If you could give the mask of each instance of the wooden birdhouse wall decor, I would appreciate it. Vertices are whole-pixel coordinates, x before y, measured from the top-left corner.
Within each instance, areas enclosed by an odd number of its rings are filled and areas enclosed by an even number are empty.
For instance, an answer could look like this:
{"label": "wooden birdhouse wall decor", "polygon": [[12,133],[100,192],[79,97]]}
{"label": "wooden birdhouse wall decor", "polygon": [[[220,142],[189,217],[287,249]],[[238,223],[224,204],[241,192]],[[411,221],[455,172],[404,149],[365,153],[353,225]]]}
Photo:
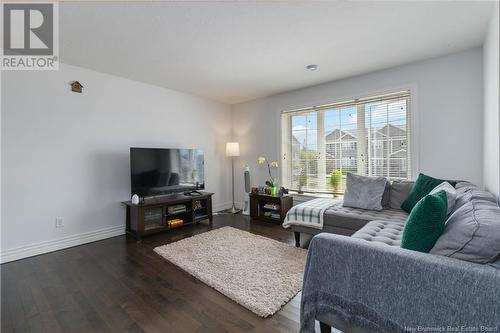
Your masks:
{"label": "wooden birdhouse wall decor", "polygon": [[83,85],[77,81],[73,81],[71,84],[71,89],[73,92],[82,93],[82,91]]}

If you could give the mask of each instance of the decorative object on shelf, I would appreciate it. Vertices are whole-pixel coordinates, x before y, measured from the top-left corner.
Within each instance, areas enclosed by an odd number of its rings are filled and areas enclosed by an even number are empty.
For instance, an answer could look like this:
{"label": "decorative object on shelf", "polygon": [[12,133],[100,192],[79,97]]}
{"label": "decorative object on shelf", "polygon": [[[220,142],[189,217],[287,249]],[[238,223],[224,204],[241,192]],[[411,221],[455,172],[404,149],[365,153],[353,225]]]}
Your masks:
{"label": "decorative object on shelf", "polygon": [[139,196],[136,194],[134,194],[131,199],[131,203],[135,205],[139,204]]}
{"label": "decorative object on shelf", "polygon": [[275,186],[271,186],[273,187],[269,187],[269,190],[271,191],[269,191],[271,196],[277,196],[277,187]]}
{"label": "decorative object on shelf", "polygon": [[256,194],[260,193],[259,192],[259,188],[257,187],[252,187],[251,192],[251,193]]}
{"label": "decorative object on shelf", "polygon": [[195,210],[195,211],[203,209],[203,207],[201,203],[201,201],[194,201],[193,204],[193,210]]}
{"label": "decorative object on shelf", "polygon": [[280,187],[280,189],[278,193],[278,196],[282,196],[288,194],[289,192],[287,191],[289,190],[284,187]]}
{"label": "decorative object on shelf", "polygon": [[258,157],[258,161],[259,165],[264,165],[266,162],[268,170],[269,178],[265,183],[268,186],[269,190],[269,195],[276,196],[277,194],[277,181],[275,177],[273,177],[271,169],[274,168],[278,169],[278,162],[276,161],[268,161],[265,157],[262,156]]}
{"label": "decorative object on shelf", "polygon": [[229,142],[227,143],[226,144],[226,155],[227,157],[231,157],[232,175],[232,207],[230,211],[230,213],[235,214],[240,212],[240,210],[237,210],[235,206],[234,191],[234,157],[236,157],[240,156],[239,142]]}
{"label": "decorative object on shelf", "polygon": [[77,81],[74,81],[70,83],[71,87],[71,89],[73,92],[82,93],[82,91],[83,85]]}
{"label": "decorative object on shelf", "polygon": [[342,180],[342,174],[341,170],[335,169],[331,171],[330,178],[330,185],[332,188],[334,195],[335,198],[341,186]]}

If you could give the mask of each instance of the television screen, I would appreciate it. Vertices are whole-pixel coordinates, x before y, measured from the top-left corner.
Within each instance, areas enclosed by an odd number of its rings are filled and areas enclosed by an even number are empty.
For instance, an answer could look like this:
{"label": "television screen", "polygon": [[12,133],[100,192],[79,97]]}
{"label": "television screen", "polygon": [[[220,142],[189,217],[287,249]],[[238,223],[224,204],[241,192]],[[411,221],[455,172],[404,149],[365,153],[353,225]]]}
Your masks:
{"label": "television screen", "polygon": [[131,193],[143,197],[159,195],[180,192],[185,192],[198,189],[204,189],[204,156],[203,151],[196,149],[172,149],[150,148],[130,148],[131,182]]}

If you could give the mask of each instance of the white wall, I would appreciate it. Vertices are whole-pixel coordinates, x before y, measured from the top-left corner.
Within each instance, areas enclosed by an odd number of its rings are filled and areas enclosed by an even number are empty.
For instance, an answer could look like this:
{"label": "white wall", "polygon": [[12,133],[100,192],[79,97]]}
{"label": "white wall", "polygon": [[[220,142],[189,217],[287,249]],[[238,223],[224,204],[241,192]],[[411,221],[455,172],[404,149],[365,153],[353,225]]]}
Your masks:
{"label": "white wall", "polygon": [[[6,261],[123,233],[124,229],[125,210],[119,202],[130,198],[129,146],[202,148],[205,152],[206,189],[215,192],[214,208],[226,207],[230,200],[230,165],[224,154],[224,145],[231,135],[231,112],[229,106],[190,95],[68,65],[61,65],[59,71],[38,71],[4,72],[2,76],[2,122],[1,126],[2,154],[2,222],[1,226],[2,260]],[[78,80],[84,85],[83,94],[71,93],[69,84],[72,80]],[[64,228],[55,228],[55,217],[64,217]]]}
{"label": "white wall", "polygon": [[[479,185],[483,183],[482,149],[483,107],[482,50],[479,48],[460,53],[363,75],[281,94],[233,106],[233,140],[241,142],[242,155],[238,160],[238,171],[247,163],[252,169],[252,184],[262,184],[266,177],[265,169],[257,167],[256,158],[261,154],[273,159],[279,159],[280,141],[279,126],[281,110],[291,109],[328,103],[356,97],[362,97],[374,92],[388,91],[402,87],[408,87],[417,92],[413,95],[414,105],[412,111],[418,120],[412,129],[416,136],[417,151],[412,153],[417,157],[419,166],[418,171],[437,177],[469,180]],[[236,192],[240,194],[241,201],[242,181],[238,176],[238,186]],[[304,75],[314,75],[314,73],[304,71]]]}
{"label": "white wall", "polygon": [[[403,87],[410,87],[416,91],[414,112],[419,120],[413,129],[417,136],[419,171],[438,177],[465,179],[483,185],[483,117],[483,97],[486,102],[485,117],[492,117],[494,126],[484,131],[496,137],[496,146],[488,147],[484,162],[489,164],[494,152],[498,152],[498,76],[488,76],[483,83],[494,92],[483,96],[482,50],[476,49],[464,52],[285,93],[234,106],[232,113],[229,106],[189,95],[68,65],[61,65],[60,71],[42,72],[2,72],[1,171],[1,238],[2,262],[120,234],[124,231],[124,209],[119,202],[128,199],[130,188],[128,150],[130,146],[185,147],[199,147],[205,150],[207,190],[215,191],[215,208],[227,207],[230,201],[230,164],[224,153],[224,143],[232,138],[241,143],[242,156],[237,158],[236,179],[237,202],[242,198],[242,165],[249,164],[252,170],[252,184],[263,183],[266,174],[264,169],[257,166],[256,159],[260,154],[279,160],[280,139],[279,114],[281,110],[321,104]],[[490,169],[485,167],[485,184],[493,190],[498,184],[498,156],[492,160],[494,178],[490,176]],[[71,93],[68,83],[77,79],[85,86],[83,94]],[[487,42],[485,58],[489,69],[495,66],[489,47]],[[64,217],[64,228],[54,228],[57,216]],[[498,28],[495,36],[489,38],[498,40]],[[498,41],[496,67],[498,74]]]}
{"label": "white wall", "polygon": [[500,60],[499,55],[499,3],[495,2],[495,9],[491,18],[487,34],[484,45],[484,144],[484,180],[485,188],[500,197],[500,133],[499,79],[500,73],[499,64]]}

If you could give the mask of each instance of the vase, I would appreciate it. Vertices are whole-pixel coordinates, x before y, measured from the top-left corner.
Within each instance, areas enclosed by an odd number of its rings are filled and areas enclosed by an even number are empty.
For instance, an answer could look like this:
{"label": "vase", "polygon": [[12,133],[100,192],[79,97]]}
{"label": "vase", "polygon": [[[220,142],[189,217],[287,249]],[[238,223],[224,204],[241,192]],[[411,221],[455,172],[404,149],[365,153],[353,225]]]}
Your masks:
{"label": "vase", "polygon": [[275,186],[271,187],[269,187],[271,194],[271,196],[277,196],[277,187]]}

